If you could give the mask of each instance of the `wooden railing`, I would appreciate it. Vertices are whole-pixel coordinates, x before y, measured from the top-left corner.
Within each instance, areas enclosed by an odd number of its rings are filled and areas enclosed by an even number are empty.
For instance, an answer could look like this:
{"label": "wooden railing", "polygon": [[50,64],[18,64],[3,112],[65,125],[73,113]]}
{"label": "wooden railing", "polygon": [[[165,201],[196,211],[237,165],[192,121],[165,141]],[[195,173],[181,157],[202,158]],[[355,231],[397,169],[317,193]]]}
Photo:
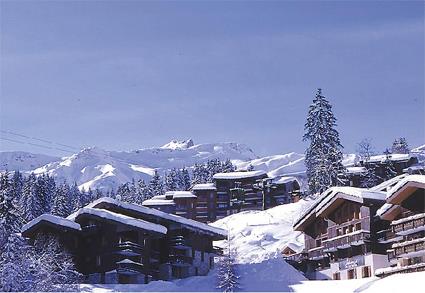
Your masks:
{"label": "wooden railing", "polygon": [[425,240],[420,242],[414,243],[406,243],[406,245],[401,246],[394,248],[394,253],[396,257],[398,257],[407,254],[421,251],[425,250]]}
{"label": "wooden railing", "polygon": [[353,233],[339,236],[332,238],[323,241],[323,245],[325,249],[326,250],[330,250],[340,248],[344,248],[348,246],[362,244],[362,242],[370,241],[370,233],[365,231],[358,231],[357,233]]}
{"label": "wooden railing", "polygon": [[402,233],[413,229],[425,227],[425,214],[418,218],[412,218],[414,219],[404,221],[400,223],[390,225],[392,226],[392,231],[395,233],[404,234],[408,234],[406,233]]}
{"label": "wooden railing", "polygon": [[318,259],[326,257],[326,254],[324,252],[324,248],[323,246],[321,247],[315,248],[308,251],[308,258],[314,260],[314,259]]}

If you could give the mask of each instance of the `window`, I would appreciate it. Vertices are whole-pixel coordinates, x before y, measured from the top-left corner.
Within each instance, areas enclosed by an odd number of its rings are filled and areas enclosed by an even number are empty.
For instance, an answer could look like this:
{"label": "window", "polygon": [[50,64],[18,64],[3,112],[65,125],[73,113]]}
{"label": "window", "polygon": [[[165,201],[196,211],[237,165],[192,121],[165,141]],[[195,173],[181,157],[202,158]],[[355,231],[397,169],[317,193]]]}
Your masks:
{"label": "window", "polygon": [[340,280],[340,272],[337,272],[333,274],[333,280]]}
{"label": "window", "polygon": [[356,271],[355,269],[351,269],[349,270],[348,270],[347,274],[347,278],[350,279],[355,279],[356,277]]}
{"label": "window", "polygon": [[203,263],[204,259],[204,251],[201,251],[201,260]]}
{"label": "window", "polygon": [[365,278],[370,277],[371,275],[371,271],[369,266],[364,266],[366,267],[362,267],[362,277]]}
{"label": "window", "polygon": [[361,229],[361,223],[357,223],[356,226],[356,231],[362,230]]}

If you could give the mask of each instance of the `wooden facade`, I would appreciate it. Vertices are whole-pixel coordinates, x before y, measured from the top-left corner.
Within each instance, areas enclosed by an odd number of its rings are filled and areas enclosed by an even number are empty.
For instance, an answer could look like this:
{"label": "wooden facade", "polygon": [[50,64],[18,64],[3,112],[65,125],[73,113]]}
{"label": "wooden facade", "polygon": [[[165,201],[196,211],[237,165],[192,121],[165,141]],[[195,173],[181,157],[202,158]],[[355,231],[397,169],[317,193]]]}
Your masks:
{"label": "wooden facade", "polygon": [[23,227],[23,235],[33,239],[40,234],[53,234],[59,237],[69,251],[73,254],[77,269],[86,276],[86,281],[90,283],[146,283],[152,280],[168,280],[197,275],[205,275],[214,264],[214,256],[221,251],[213,246],[213,241],[225,239],[227,235],[226,231],[195,221],[137,205],[124,203],[110,198],[101,198],[66,219],[50,220],[36,219]]}
{"label": "wooden facade", "polygon": [[376,275],[385,276],[396,273],[402,273],[420,271],[425,271],[425,175],[411,175],[404,178],[388,192],[387,203],[378,211],[378,215],[381,219],[386,221],[387,225],[383,226],[378,235],[380,242],[386,245],[387,252],[390,263],[390,267],[378,271]]}
{"label": "wooden facade", "polygon": [[202,222],[212,222],[216,221],[217,217],[217,190],[214,184],[210,183],[211,184],[198,184],[194,185],[191,189],[193,193],[197,196],[196,205],[195,204],[196,215],[195,220]]}
{"label": "wooden facade", "polygon": [[385,194],[380,192],[372,192],[356,188],[346,187],[341,187],[330,189],[323,193],[315,203],[294,226],[295,230],[303,231],[305,236],[305,250],[296,257],[292,256],[292,262],[298,263],[298,267],[304,269],[306,276],[312,279],[348,279],[368,277],[372,276],[375,269],[387,266],[385,251],[385,246],[379,242],[375,235],[382,225],[381,220],[376,220],[373,216],[377,210],[384,202]]}

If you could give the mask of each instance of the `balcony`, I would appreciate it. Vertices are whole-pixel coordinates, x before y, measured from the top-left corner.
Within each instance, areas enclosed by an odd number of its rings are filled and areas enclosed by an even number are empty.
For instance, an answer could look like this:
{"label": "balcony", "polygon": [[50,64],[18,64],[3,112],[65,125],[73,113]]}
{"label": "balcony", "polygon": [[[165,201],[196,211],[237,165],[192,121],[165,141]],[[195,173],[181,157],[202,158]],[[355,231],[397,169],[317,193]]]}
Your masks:
{"label": "balcony", "polygon": [[324,258],[328,256],[327,255],[324,251],[324,247],[323,246],[319,246],[321,247],[318,247],[308,250],[308,258],[311,260],[319,260]]}
{"label": "balcony", "polygon": [[187,249],[191,249],[191,247],[187,245],[186,244],[186,240],[185,242],[184,236],[178,235],[177,236],[171,237],[168,242],[170,246],[171,247],[177,249],[183,249],[183,250]]}
{"label": "balcony", "polygon": [[383,244],[399,241],[403,239],[402,236],[396,235],[392,229],[388,229],[388,230],[379,231],[377,234],[377,238],[379,243],[385,243]]}
{"label": "balcony", "polygon": [[397,257],[413,257],[425,254],[425,238],[418,238],[420,239],[416,239],[399,243],[396,243],[391,246],[394,250],[394,255]]}
{"label": "balcony", "polygon": [[368,231],[360,230],[351,233],[334,237],[323,241],[324,248],[326,252],[336,251],[338,249],[345,249],[350,247],[351,246],[356,246],[364,244],[366,242],[370,241],[370,232]]}
{"label": "balcony", "polygon": [[121,274],[132,274],[143,273],[145,272],[144,265],[141,263],[133,261],[128,259],[124,259],[124,260],[119,261],[115,264],[117,264],[117,271]]}
{"label": "balcony", "polygon": [[191,266],[193,263],[193,258],[189,256],[183,255],[170,255],[169,260],[172,265],[181,266]]}
{"label": "balcony", "polygon": [[421,231],[425,230],[425,213],[421,213],[423,214],[419,214],[413,215],[409,217],[394,221],[391,223],[392,229],[393,232],[398,235],[406,235],[420,231]]}

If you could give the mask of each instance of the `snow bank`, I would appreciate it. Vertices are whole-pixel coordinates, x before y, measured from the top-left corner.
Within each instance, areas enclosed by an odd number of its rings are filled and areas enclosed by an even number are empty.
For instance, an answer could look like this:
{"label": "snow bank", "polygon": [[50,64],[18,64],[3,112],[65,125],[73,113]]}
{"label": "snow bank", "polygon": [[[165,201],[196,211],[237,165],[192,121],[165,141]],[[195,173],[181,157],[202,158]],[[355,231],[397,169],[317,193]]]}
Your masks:
{"label": "snow bank", "polygon": [[[293,223],[300,213],[310,205],[311,201],[302,200],[296,203],[278,206],[264,211],[245,211],[227,217],[210,224],[214,226],[223,228],[228,230],[232,247],[237,248],[238,254],[236,258],[237,262],[242,264],[247,263],[258,263],[268,259],[282,257],[281,251],[290,243],[293,247],[298,247],[297,253],[304,248],[304,238],[301,232],[294,231],[292,227]],[[225,247],[225,241],[217,241],[214,245]]]}

